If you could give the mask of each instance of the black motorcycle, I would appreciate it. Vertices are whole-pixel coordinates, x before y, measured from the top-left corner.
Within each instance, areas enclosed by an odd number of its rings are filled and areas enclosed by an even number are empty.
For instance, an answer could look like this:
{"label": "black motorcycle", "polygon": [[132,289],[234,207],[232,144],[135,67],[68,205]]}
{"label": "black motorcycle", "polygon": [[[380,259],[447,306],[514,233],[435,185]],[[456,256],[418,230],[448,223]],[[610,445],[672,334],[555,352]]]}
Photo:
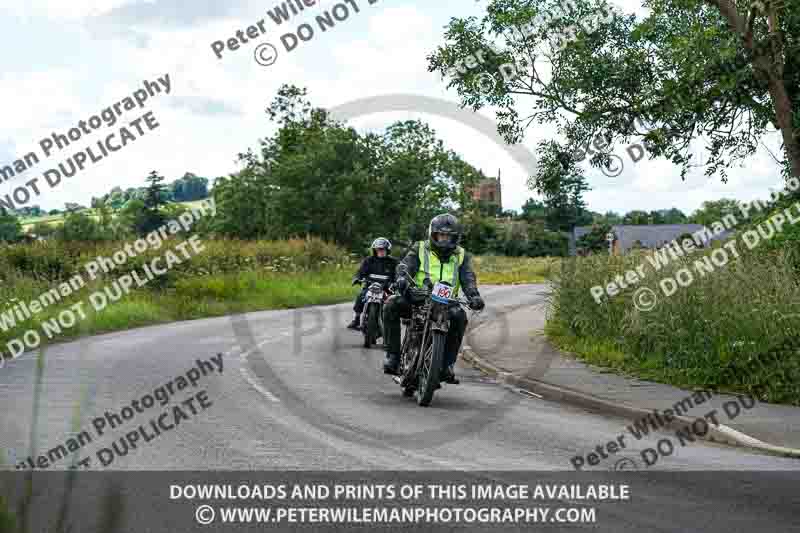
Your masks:
{"label": "black motorcycle", "polygon": [[445,282],[440,282],[433,285],[429,280],[420,289],[409,276],[409,286],[405,294],[412,306],[411,318],[400,320],[404,328],[400,361],[400,375],[393,378],[401,387],[405,397],[415,396],[419,406],[429,406],[433,398],[434,392],[441,387],[440,377],[444,362],[445,345],[450,325],[449,308],[455,304],[468,309],[468,301],[462,298],[452,299],[453,286]]}
{"label": "black motorcycle", "polygon": [[370,274],[366,280],[358,280],[362,282],[371,282],[364,297],[365,305],[360,320],[361,328],[364,338],[364,348],[370,348],[376,343],[377,339],[383,337],[383,305],[392,293],[388,285],[389,276],[385,276]]}

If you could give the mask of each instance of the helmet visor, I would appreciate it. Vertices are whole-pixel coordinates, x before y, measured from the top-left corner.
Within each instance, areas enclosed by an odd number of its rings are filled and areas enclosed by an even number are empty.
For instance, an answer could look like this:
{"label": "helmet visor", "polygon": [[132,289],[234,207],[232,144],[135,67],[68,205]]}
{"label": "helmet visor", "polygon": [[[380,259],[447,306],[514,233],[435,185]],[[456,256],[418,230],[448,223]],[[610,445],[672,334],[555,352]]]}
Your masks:
{"label": "helmet visor", "polygon": [[457,239],[457,234],[453,233],[439,232],[435,232],[431,234],[431,238],[434,243],[440,246],[455,246]]}

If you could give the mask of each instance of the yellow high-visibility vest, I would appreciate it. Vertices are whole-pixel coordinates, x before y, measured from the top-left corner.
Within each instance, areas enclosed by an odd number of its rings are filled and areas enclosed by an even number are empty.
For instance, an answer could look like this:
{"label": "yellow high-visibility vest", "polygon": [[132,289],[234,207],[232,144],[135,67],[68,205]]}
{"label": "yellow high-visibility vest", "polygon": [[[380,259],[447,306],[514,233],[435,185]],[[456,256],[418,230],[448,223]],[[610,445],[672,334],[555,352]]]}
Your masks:
{"label": "yellow high-visibility vest", "polygon": [[416,276],[416,282],[418,286],[422,287],[425,278],[427,277],[435,284],[440,281],[444,281],[450,283],[453,288],[452,298],[457,298],[459,289],[459,270],[465,254],[464,249],[458,246],[447,262],[442,263],[435,253],[431,253],[429,241],[420,241],[419,244],[418,254],[421,262],[420,268]]}

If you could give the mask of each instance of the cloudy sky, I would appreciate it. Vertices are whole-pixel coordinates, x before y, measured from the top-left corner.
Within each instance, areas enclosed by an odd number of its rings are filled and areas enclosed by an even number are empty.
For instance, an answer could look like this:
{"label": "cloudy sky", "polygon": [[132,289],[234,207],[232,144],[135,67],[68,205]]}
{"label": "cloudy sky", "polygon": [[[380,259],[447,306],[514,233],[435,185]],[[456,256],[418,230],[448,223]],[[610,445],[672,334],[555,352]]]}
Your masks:
{"label": "cloudy sky", "polygon": [[[279,27],[266,14],[280,2],[271,0],[5,0],[0,8],[0,43],[4,52],[0,88],[0,166],[8,165],[32,150],[42,156],[37,142],[55,132],[63,133],[141,88],[143,81],[170,75],[171,93],[154,96],[143,109],[124,112],[123,123],[151,110],[161,126],[117,152],[45,193],[34,202],[47,209],[62,208],[65,201],[88,205],[90,197],[107,193],[113,186],[141,186],[146,175],[154,168],[171,181],[188,171],[210,178],[239,170],[235,157],[272,131],[263,110],[283,82],[307,87],[313,104],[331,108],[370,97],[394,94],[428,97],[458,103],[456,92],[447,90],[440,76],[427,72],[426,56],[442,42],[443,28],[452,16],[481,15],[487,0],[371,0],[353,0],[361,10],[325,32],[317,31],[313,38],[286,53],[280,36],[338,4],[338,0],[321,0]],[[729,197],[745,200],[766,197],[768,189],[782,183],[776,166],[764,148],[742,168],[733,168],[728,184],[704,177],[699,169],[683,184],[676,168],[666,161],[642,161],[633,166],[622,148],[617,149],[627,167],[612,179],[591,168],[586,172],[593,190],[586,197],[590,208],[598,212],[677,207],[689,213],[705,200]],[[502,172],[505,208],[516,209],[532,194],[525,185],[529,170],[511,153],[464,116],[444,117],[429,105],[420,105],[419,111],[370,113],[350,120],[360,130],[381,128],[396,119],[419,118],[430,122],[447,145],[490,176]],[[114,131],[104,127],[0,186],[0,197]],[[266,33],[217,58],[210,47],[214,41],[225,40],[263,19]],[[279,54],[274,64],[265,68],[254,61],[255,47],[264,42],[276,45]],[[525,144],[530,150],[553,133],[548,129],[529,129]],[[636,0],[619,0],[615,3],[627,12],[638,12]],[[776,138],[766,144],[776,151]],[[492,110],[480,113],[493,120]]]}

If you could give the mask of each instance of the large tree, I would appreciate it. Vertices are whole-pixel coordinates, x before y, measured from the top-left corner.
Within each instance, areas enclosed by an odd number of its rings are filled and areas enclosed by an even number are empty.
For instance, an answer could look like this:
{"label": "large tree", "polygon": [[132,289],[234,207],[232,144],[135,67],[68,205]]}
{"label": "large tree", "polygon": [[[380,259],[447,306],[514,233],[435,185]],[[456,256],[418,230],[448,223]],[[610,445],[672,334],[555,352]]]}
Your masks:
{"label": "large tree", "polygon": [[261,142],[260,153],[248,152],[240,156],[246,167],[238,174],[216,181],[214,193],[218,202],[217,231],[246,238],[265,236],[271,238],[312,235],[360,248],[378,235],[395,236],[414,223],[428,222],[432,216],[443,211],[464,208],[470,201],[466,189],[480,178],[481,174],[444,147],[431,128],[417,120],[394,123],[384,132],[363,134],[334,120],[326,109],[314,108],[306,98],[306,90],[292,86],[283,86],[267,110],[269,118],[277,127],[277,131]]}
{"label": "large tree", "polygon": [[703,202],[702,206],[691,215],[690,219],[692,223],[701,224],[709,227],[716,222],[722,222],[727,215],[733,215],[735,221],[741,218],[741,207],[739,201],[732,199],[722,199],[714,201],[707,201]]}
{"label": "large tree", "polygon": [[546,205],[543,202],[530,198],[521,206],[521,218],[529,222],[540,221],[545,220],[547,211]]}
{"label": "large tree", "polygon": [[176,180],[170,185],[172,199],[176,202],[194,201],[204,199],[208,197],[208,179],[188,172],[183,177]]}
{"label": "large tree", "polygon": [[[797,133],[800,122],[800,6],[795,0],[642,0],[642,17],[616,12],[614,17],[603,16],[612,11],[604,0],[573,0],[569,7],[561,8],[559,0],[491,0],[485,17],[453,18],[445,34],[446,43],[429,56],[429,69],[450,76],[449,86],[457,88],[463,104],[477,109],[489,105],[498,106],[499,130],[509,142],[519,142],[530,123],[553,123],[574,152],[599,138],[601,152],[591,157],[592,166],[607,164],[606,152],[643,134],[650,157],[666,157],[682,167],[682,178],[692,165],[691,141],[701,136],[707,143],[706,175],[718,173],[725,182],[727,167],[752,155],[769,131],[779,131],[785,157],[781,164],[785,176],[800,176],[800,148]],[[471,69],[452,70],[477,51],[485,51],[484,61]],[[553,37],[571,26],[575,32],[562,48],[553,44]],[[567,15],[541,24],[541,14],[566,9]],[[499,82],[487,91],[486,75],[494,76]],[[517,64],[518,76],[509,68],[500,66],[509,62]]]}
{"label": "large tree", "polygon": [[571,231],[573,227],[592,223],[593,217],[587,208],[582,196],[589,188],[585,177],[571,155],[564,151],[561,145],[553,141],[539,142],[539,158],[536,174],[528,179],[528,186],[543,196],[546,209],[546,220],[552,230]]}

